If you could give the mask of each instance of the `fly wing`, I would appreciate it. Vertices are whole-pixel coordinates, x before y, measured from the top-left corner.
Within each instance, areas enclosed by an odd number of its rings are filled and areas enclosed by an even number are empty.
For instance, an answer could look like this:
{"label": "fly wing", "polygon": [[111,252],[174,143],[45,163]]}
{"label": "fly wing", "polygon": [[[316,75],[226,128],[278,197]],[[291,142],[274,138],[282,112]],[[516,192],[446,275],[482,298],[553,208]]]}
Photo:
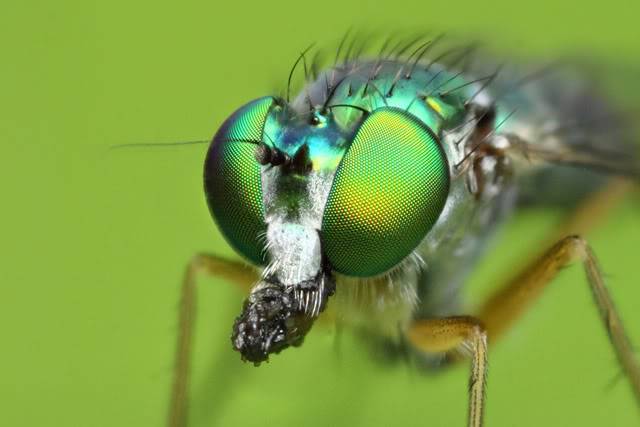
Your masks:
{"label": "fly wing", "polygon": [[521,155],[529,161],[535,161],[562,166],[570,166],[614,175],[625,176],[640,181],[640,166],[634,154],[630,152],[616,151],[587,144],[588,140],[584,140],[585,144],[577,145],[568,145],[561,142],[551,145],[533,144],[515,138],[514,148],[520,151]]}
{"label": "fly wing", "polygon": [[532,141],[525,146],[521,146],[527,156],[553,163],[582,167],[613,174],[640,177],[640,166],[637,155],[638,145],[633,143],[638,130],[634,128],[638,112],[633,112],[625,108],[624,104],[630,105],[616,86],[626,79],[628,94],[638,93],[638,73],[633,79],[629,68],[602,64],[593,64],[550,71],[549,75],[532,84],[533,88],[544,101],[549,105],[548,109],[552,114],[543,125],[538,137],[539,141]]}
{"label": "fly wing", "polygon": [[640,117],[640,110],[633,105],[632,97],[640,90],[640,74],[628,67],[608,64],[584,65],[584,61],[566,61],[561,64],[524,73],[524,77],[503,78],[497,84],[497,103],[515,111],[517,117],[499,130],[499,134],[506,137],[509,141],[511,157],[520,163],[521,195],[521,199],[528,202],[572,203],[594,189],[609,175],[618,175],[640,180],[640,166],[637,122]]}

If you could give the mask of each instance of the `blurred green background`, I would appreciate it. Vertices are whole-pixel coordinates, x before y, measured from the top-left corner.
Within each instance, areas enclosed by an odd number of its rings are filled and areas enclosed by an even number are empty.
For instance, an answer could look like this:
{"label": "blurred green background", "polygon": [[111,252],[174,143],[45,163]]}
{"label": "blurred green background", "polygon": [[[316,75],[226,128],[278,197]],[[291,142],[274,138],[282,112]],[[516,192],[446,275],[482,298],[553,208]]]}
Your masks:
{"label": "blurred green background", "polygon": [[[193,253],[204,250],[233,257],[207,213],[201,186],[204,146],[108,152],[109,145],[131,142],[165,142],[209,138],[226,116],[245,101],[283,88],[295,55],[312,41],[333,46],[347,28],[382,31],[448,29],[480,36],[507,52],[526,57],[551,58],[559,52],[577,51],[622,69],[640,69],[638,7],[623,1],[575,5],[558,2],[459,3],[419,1],[379,3],[361,1],[287,2],[170,2],[118,1],[5,2],[0,20],[0,100],[0,122],[2,207],[0,269],[0,426],[158,426],[164,423],[171,377],[179,284],[183,268]],[[302,348],[288,351],[258,369],[242,363],[231,349],[228,334],[244,296],[227,283],[202,279],[192,389],[191,426],[389,426],[465,426],[467,365],[436,375],[421,375],[407,366],[379,364],[347,333],[338,357],[332,329],[315,328]],[[487,417],[487,426],[637,426],[640,419],[627,383],[621,379],[579,267],[566,271],[539,303],[505,339],[491,349]],[[640,319],[637,265],[640,225],[637,194],[629,197],[589,236],[608,275],[611,288],[634,341],[640,344]],[[558,219],[554,212],[532,211],[519,214],[499,237],[495,251],[482,263],[469,288],[469,300],[476,301],[536,248],[536,239]],[[626,102],[637,102],[640,82],[629,78]]]}

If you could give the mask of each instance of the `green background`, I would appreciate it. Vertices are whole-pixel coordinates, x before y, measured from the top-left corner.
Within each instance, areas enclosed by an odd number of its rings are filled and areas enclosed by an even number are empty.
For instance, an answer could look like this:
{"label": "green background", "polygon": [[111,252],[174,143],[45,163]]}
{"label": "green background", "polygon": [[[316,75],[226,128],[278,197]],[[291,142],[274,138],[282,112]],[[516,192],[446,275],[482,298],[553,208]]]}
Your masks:
{"label": "green background", "polygon": [[[118,1],[4,2],[0,19],[0,188],[2,192],[0,280],[0,426],[162,426],[170,384],[180,276],[191,255],[202,250],[233,257],[208,215],[200,184],[205,146],[108,152],[109,145],[130,142],[165,142],[208,138],[230,112],[248,100],[283,89],[292,60],[312,41],[332,47],[347,28],[382,31],[448,29],[478,35],[519,56],[549,58],[559,52],[578,51],[623,70],[640,67],[636,2],[610,1],[601,6],[561,4],[555,2],[463,3],[419,1],[357,2],[138,2]],[[315,328],[302,348],[285,352],[260,368],[241,363],[230,347],[229,332],[244,296],[227,283],[202,279],[192,392],[191,425],[246,426],[342,425],[347,426],[464,426],[466,413],[467,365],[436,375],[423,375],[404,365],[384,366],[346,333],[338,356],[332,329]],[[637,425],[640,419],[627,383],[618,379],[618,370],[578,267],[567,270],[531,312],[490,353],[487,426]],[[640,227],[637,192],[618,206],[590,236],[633,341],[640,343],[637,266]],[[507,227],[471,282],[468,297],[474,302],[537,248],[536,239],[558,219],[553,212],[532,211],[519,214]],[[640,82],[627,76],[624,102],[637,102]]]}

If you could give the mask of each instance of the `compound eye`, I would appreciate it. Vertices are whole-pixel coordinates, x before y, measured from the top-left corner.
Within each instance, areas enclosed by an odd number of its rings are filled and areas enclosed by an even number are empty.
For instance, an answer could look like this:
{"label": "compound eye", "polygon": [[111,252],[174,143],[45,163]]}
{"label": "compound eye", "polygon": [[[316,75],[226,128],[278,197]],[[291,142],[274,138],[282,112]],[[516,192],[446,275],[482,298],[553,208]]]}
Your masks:
{"label": "compound eye", "polygon": [[207,154],[204,167],[204,183],[206,198],[211,214],[228,243],[237,251],[254,264],[264,264],[265,256],[263,234],[266,230],[263,204],[260,166],[255,158],[256,143],[263,140],[263,131],[266,119],[275,102],[272,97],[265,97],[250,102],[233,113],[223,124],[214,137]]}
{"label": "compound eye", "polygon": [[446,157],[437,138],[426,125],[414,116],[400,109],[386,107],[375,111],[362,123],[337,169],[323,215],[322,231],[324,252],[335,271],[349,276],[370,277],[386,272],[398,264],[414,250],[436,222],[445,205],[449,190],[449,169]]}

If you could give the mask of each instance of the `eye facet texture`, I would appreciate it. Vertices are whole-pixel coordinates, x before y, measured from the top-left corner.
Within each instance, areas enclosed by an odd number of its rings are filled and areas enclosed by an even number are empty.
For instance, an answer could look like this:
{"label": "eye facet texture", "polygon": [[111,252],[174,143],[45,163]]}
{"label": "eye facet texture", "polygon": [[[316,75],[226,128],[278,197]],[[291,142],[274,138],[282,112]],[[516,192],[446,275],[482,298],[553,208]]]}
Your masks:
{"label": "eye facet texture", "polygon": [[338,167],[325,208],[322,225],[323,249],[334,270],[346,275],[364,277],[375,276],[391,269],[413,251],[438,219],[448,195],[449,183],[449,170],[446,157],[436,137],[420,120],[400,109],[387,107],[377,110],[367,117],[357,132],[351,145]]}
{"label": "eye facet texture", "polygon": [[262,141],[266,118],[274,102],[273,98],[265,97],[253,101],[240,108],[226,120],[214,137],[207,154],[204,169],[204,183],[207,202],[211,213],[219,228],[230,245],[254,264],[263,264],[265,260],[263,248],[262,235],[266,229],[264,217],[260,166],[254,156],[256,145],[248,141]]}

